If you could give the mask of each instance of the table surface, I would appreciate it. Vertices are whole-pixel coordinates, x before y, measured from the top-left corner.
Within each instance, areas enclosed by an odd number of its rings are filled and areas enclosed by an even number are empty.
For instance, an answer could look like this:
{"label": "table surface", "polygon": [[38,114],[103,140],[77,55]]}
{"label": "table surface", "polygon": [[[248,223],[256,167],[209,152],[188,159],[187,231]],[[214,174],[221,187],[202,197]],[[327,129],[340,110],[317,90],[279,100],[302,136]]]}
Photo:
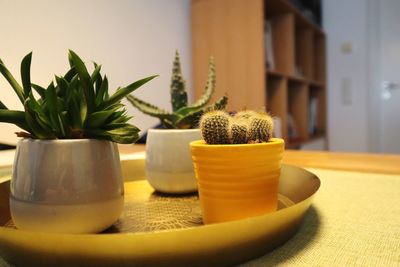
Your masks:
{"label": "table surface", "polygon": [[[283,163],[297,166],[305,168],[316,168],[336,170],[353,171],[372,173],[395,174],[400,174],[400,155],[377,154],[363,153],[347,153],[320,151],[310,151],[290,150],[286,150],[283,157]],[[121,154],[130,154],[145,151],[145,145],[134,144],[136,145],[119,145],[119,150]],[[14,150],[7,150],[5,151],[0,151],[0,168],[3,166],[9,167],[13,162]]]}
{"label": "table surface", "polygon": [[[305,168],[318,176],[321,181],[321,186],[296,235],[283,245],[271,252],[239,266],[244,267],[279,266],[400,266],[400,155],[363,154],[353,153],[315,152],[286,150],[284,154],[283,162]],[[145,147],[141,145],[119,145],[121,155],[144,151]],[[0,266],[8,266],[5,262],[0,259]]]}
{"label": "table surface", "polygon": [[[314,151],[286,150],[283,159],[283,163],[297,166],[305,168],[318,168],[336,170],[353,171],[373,173],[394,174],[400,174],[400,155],[361,153]],[[119,145],[120,154],[126,154],[136,152],[140,152],[145,150],[145,146],[136,144],[134,145]]]}

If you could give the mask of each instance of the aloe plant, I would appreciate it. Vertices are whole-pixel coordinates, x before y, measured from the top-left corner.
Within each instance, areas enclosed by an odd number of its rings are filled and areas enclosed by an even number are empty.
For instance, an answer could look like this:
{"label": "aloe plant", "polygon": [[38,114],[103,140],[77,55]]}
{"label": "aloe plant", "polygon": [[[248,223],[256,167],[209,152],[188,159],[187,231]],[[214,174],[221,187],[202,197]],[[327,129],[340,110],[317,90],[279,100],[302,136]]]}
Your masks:
{"label": "aloe plant", "polygon": [[211,57],[209,64],[207,83],[203,94],[196,102],[189,106],[185,80],[183,79],[180,62],[179,53],[176,52],[173,64],[172,76],[170,89],[172,109],[172,113],[167,111],[140,99],[131,94],[126,96],[126,97],[131,104],[142,112],[148,115],[159,118],[164,128],[183,129],[194,128],[198,126],[198,122],[202,114],[207,111],[224,109],[227,103],[228,99],[225,95],[219,99],[212,105],[208,105],[214,91],[216,81],[215,66],[213,59]]}
{"label": "aloe plant", "polygon": [[[73,139],[80,138],[103,139],[119,143],[134,143],[138,138],[139,129],[127,121],[132,117],[127,116],[126,111],[121,103],[121,99],[157,76],[151,76],[137,81],[123,88],[118,88],[114,94],[108,95],[108,79],[106,75],[101,75],[101,65],[94,63],[94,71],[90,74],[81,58],[74,52],[69,50],[69,58],[70,68],[64,76],[55,76],[55,82],[53,81],[45,88],[31,82],[30,72],[32,52],[25,56],[21,63],[21,86],[0,59],[0,71],[13,89],[24,107],[24,111],[9,110],[4,103],[0,101],[0,122],[11,123],[21,127],[25,132],[18,132],[17,136],[41,139]],[[32,90],[36,91],[36,97]]]}

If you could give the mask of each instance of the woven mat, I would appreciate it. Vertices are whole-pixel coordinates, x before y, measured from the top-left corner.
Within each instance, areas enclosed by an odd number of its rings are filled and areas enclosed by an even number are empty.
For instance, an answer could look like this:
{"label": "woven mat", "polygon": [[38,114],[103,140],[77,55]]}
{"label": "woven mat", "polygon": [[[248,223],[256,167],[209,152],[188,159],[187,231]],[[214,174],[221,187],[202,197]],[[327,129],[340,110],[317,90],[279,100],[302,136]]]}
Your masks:
{"label": "woven mat", "polygon": [[[313,204],[307,214],[301,227],[296,235],[282,246],[261,257],[241,265],[241,267],[290,266],[385,266],[400,266],[400,175],[388,175],[313,169],[308,169],[321,178],[321,187],[317,194]],[[0,267],[6,267],[10,266],[0,259]]]}
{"label": "woven mat", "polygon": [[388,266],[400,266],[400,175],[388,175],[352,172],[335,171],[318,169],[308,169],[321,178],[321,187],[317,194],[313,204],[297,234],[290,240],[282,246],[267,254],[262,257],[241,265],[239,267],[292,266]]}

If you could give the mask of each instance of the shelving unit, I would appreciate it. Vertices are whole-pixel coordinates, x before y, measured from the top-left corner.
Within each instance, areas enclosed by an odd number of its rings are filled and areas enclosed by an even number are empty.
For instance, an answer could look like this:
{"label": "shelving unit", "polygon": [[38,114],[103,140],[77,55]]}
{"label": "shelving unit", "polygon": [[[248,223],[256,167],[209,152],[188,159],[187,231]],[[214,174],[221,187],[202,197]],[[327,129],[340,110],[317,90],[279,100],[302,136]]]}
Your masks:
{"label": "shelving unit", "polygon": [[[258,109],[265,109],[273,115],[280,118],[282,127],[281,131],[288,148],[298,147],[317,138],[325,138],[326,128],[326,82],[325,35],[318,26],[306,18],[286,0],[192,0],[192,25],[193,73],[195,93],[196,98],[202,93],[207,75],[207,69],[208,59],[210,55],[214,56],[217,70],[217,83],[214,100],[225,94],[229,96],[228,110],[235,111],[245,108]],[[272,29],[271,40],[272,48],[266,47],[265,34],[266,20]],[[267,68],[271,53],[266,53],[267,48],[273,51],[273,62],[274,68]]]}

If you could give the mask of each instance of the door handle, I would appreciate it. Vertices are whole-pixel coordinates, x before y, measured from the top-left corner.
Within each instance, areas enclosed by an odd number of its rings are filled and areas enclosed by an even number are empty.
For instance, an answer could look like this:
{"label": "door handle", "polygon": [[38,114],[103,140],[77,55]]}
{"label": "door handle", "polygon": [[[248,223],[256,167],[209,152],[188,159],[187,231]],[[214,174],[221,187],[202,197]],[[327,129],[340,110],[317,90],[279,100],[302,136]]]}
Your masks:
{"label": "door handle", "polygon": [[398,89],[400,89],[400,83],[393,82],[389,81],[383,81],[381,85],[382,91],[382,99],[385,100],[389,100],[392,96],[392,91]]}

